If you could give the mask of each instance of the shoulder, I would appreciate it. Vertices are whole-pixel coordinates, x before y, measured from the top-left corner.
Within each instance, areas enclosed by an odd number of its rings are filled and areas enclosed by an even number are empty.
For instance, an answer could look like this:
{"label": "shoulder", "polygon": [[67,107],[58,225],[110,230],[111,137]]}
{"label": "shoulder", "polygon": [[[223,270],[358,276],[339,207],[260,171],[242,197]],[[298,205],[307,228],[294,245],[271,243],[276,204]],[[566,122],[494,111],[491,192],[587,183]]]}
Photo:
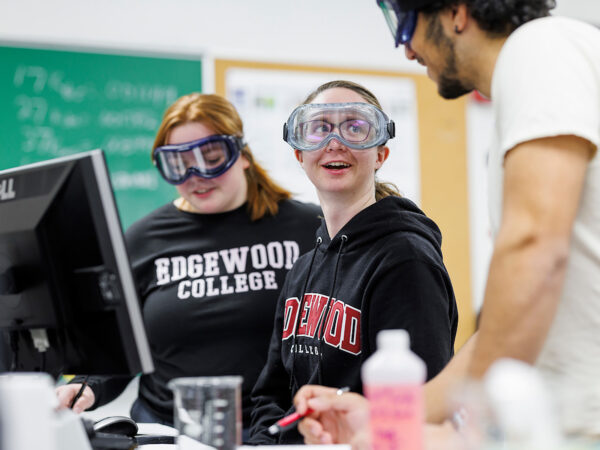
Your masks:
{"label": "shoulder", "polygon": [[396,295],[402,295],[407,288],[420,290],[429,288],[422,282],[434,279],[439,280],[445,280],[444,283],[451,284],[450,279],[440,251],[428,240],[414,233],[394,233],[377,244],[377,251],[369,255],[367,259],[355,261],[369,286],[377,290],[384,285],[395,286],[399,290]]}
{"label": "shoulder", "polygon": [[[598,64],[598,45],[600,45],[600,30],[586,23],[565,17],[546,17],[531,21],[517,28],[507,39],[502,48],[497,61],[497,67],[516,72],[522,77],[523,69],[545,70],[549,67],[560,69],[566,65],[580,63]],[[531,78],[530,74],[523,78]],[[551,72],[545,75],[552,76]]]}
{"label": "shoulder", "polygon": [[151,230],[157,227],[162,227],[178,219],[177,209],[175,207],[172,203],[168,203],[151,212],[145,216],[136,221],[127,228],[125,235],[128,241],[145,235]]}
{"label": "shoulder", "polygon": [[600,36],[600,31],[590,24],[577,20],[565,17],[550,16],[533,20],[522,25],[512,32],[506,41],[506,45],[510,48],[529,44],[535,45],[538,47],[548,43],[552,45],[566,45],[576,43],[580,36],[588,36],[593,38],[596,35]]}
{"label": "shoulder", "polygon": [[277,213],[273,218],[273,223],[286,227],[291,227],[295,229],[305,229],[310,230],[311,238],[321,222],[322,213],[319,206],[309,203],[305,203],[295,200],[288,199],[279,203],[279,209]]}
{"label": "shoulder", "polygon": [[358,264],[369,265],[379,271],[393,270],[402,264],[420,261],[440,268],[444,266],[439,232],[435,224],[429,222],[426,217],[418,215],[418,220],[407,214],[393,221],[394,227],[375,224],[376,233],[371,232],[372,239],[362,242],[359,250],[362,255],[357,257],[363,261]]}
{"label": "shoulder", "polygon": [[600,115],[598,100],[600,93],[600,59],[597,52],[600,47],[600,31],[588,24],[571,19],[559,17],[549,17],[535,20],[520,27],[509,36],[498,57],[492,80],[492,103],[496,120],[496,128],[499,138],[498,146],[501,152],[506,152],[518,144],[529,140],[551,136],[573,134],[597,143],[598,137],[598,119]]}
{"label": "shoulder", "polygon": [[415,232],[407,231],[397,231],[380,240],[380,252],[382,257],[391,258],[397,263],[419,260],[430,263],[439,264],[442,262],[442,257],[441,250],[438,244],[434,242],[429,238]]}
{"label": "shoulder", "polygon": [[319,206],[312,203],[307,203],[292,199],[287,199],[289,200],[284,200],[279,203],[279,211],[278,215],[295,216],[301,218],[312,219],[318,219],[322,214],[321,209]]}

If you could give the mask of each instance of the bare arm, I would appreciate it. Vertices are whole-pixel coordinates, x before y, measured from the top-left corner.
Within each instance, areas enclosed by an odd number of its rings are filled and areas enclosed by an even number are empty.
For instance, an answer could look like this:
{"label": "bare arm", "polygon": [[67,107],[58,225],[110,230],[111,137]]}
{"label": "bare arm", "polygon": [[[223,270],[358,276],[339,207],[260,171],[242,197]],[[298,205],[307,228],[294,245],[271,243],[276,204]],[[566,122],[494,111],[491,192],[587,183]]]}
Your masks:
{"label": "bare arm", "polygon": [[[306,444],[321,444],[357,442],[360,435],[367,431],[368,419],[368,403],[364,397],[351,393],[340,396],[336,394],[337,389],[321,386],[305,385],[299,390],[294,399],[294,403],[298,412],[303,414],[309,407],[314,411],[299,424],[299,430],[304,436]],[[425,384],[424,390],[426,411],[426,421],[432,423],[441,423],[448,418],[448,395],[456,384],[465,378],[471,359],[474,346],[477,339],[477,334],[471,337],[443,370],[434,378]]]}
{"label": "bare arm", "polygon": [[502,220],[495,244],[487,283],[479,333],[469,371],[470,376],[480,377],[497,358],[510,357],[530,363],[534,363],[542,347],[556,312],[565,275],[571,231],[579,203],[588,162],[594,151],[592,144],[585,140],[574,136],[559,136],[529,141],[519,145],[510,151],[505,158],[505,167]]}
{"label": "bare arm", "polygon": [[[539,353],[555,314],[564,277],[571,230],[578,206],[588,161],[594,152],[590,142],[571,136],[562,136],[527,142],[513,149],[506,157],[503,219],[491,262],[480,329],[463,347],[443,370],[425,385],[426,421],[441,424],[448,416],[448,395],[456,384],[468,376],[481,376],[494,361],[501,357],[512,357],[533,363]],[[307,420],[301,428],[306,436],[319,437],[324,430],[319,425],[317,433],[313,432],[314,420]],[[305,400],[295,404],[303,409],[307,408]],[[359,407],[355,405],[351,409],[358,412]]]}
{"label": "bare arm", "polygon": [[455,386],[465,379],[470,365],[477,338],[478,333],[475,333],[461,348],[442,371],[435,377],[425,384],[424,389],[424,393],[426,417],[426,422],[431,423],[443,423],[449,416],[449,394],[453,391]]}

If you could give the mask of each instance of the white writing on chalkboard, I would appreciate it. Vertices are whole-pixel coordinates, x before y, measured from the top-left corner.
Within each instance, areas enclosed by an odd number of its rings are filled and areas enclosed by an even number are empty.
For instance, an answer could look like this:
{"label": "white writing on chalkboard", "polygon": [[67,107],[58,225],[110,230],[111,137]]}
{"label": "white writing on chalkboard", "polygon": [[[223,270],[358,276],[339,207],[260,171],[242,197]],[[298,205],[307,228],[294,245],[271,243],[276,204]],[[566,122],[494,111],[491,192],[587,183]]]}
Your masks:
{"label": "white writing on chalkboard", "polygon": [[21,128],[23,139],[21,146],[21,150],[26,153],[31,153],[33,152],[51,157],[57,157],[71,154],[82,150],[79,147],[90,149],[94,147],[90,139],[85,139],[81,141],[77,147],[68,146],[62,143],[56,135],[54,128],[47,126],[28,126],[26,125]]}
{"label": "white writing on chalkboard", "polygon": [[93,89],[89,84],[81,85],[77,85],[67,80],[64,80],[64,73],[60,71],[49,71],[42,67],[21,65],[16,68],[13,81],[15,87],[22,87],[30,84],[34,93],[40,93],[49,88],[60,95],[64,101],[81,103]]}
{"label": "white writing on chalkboard", "polygon": [[124,102],[147,103],[161,106],[170,104],[176,100],[178,96],[178,92],[176,86],[164,85],[157,85],[135,84],[130,82],[115,80],[106,82],[105,93],[106,98],[113,100],[120,100]]}
{"label": "white writing on chalkboard", "polygon": [[19,66],[15,71],[13,82],[15,87],[22,87],[26,82],[27,78],[32,85],[33,92],[39,93],[43,91],[46,86],[48,75],[47,71],[43,67],[35,66]]}
{"label": "white writing on chalkboard", "polygon": [[15,103],[17,107],[17,119],[21,121],[31,120],[35,123],[42,123],[46,120],[48,109],[47,100],[41,97],[31,97],[24,95],[20,95],[15,98]]}
{"label": "white writing on chalkboard", "polygon": [[103,148],[107,154],[132,155],[133,154],[147,153],[149,159],[155,138],[144,135],[139,136],[126,136],[122,137],[116,136],[109,136],[103,144]]}
{"label": "white writing on chalkboard", "polygon": [[99,125],[104,128],[135,128],[148,130],[154,132],[158,127],[160,123],[153,110],[125,109],[118,111],[101,111],[99,115]]}
{"label": "white writing on chalkboard", "polygon": [[131,188],[152,190],[158,188],[159,184],[159,180],[154,170],[148,170],[146,171],[117,171],[112,173],[111,178],[114,189],[119,190],[131,189]]}
{"label": "white writing on chalkboard", "polygon": [[[155,109],[169,104],[177,98],[178,90],[174,85],[144,84],[136,85],[130,82],[110,79],[97,88],[91,83],[75,83],[68,80],[62,71],[49,69],[34,65],[19,65],[15,70],[12,84],[22,92],[14,98],[17,122],[23,122],[21,150],[27,153],[36,153],[56,157],[91,148],[102,148],[109,154],[124,156],[139,154],[150,153],[154,139],[153,135],[160,123],[160,118]],[[88,138],[78,138],[79,142],[67,146],[57,129],[78,132],[90,127],[100,130],[106,129],[107,132],[102,142]],[[102,90],[106,99],[111,101],[111,106],[94,111],[93,106]],[[135,181],[123,185],[147,186],[150,181],[138,177]],[[123,103],[148,104],[148,107],[126,108],[119,107]],[[48,94],[59,95],[64,103],[49,100]],[[81,106],[74,106],[84,101],[86,109],[81,112]],[[111,133],[122,129],[127,134]],[[135,130],[139,130],[139,134],[131,134]],[[74,110],[68,106],[73,104]]]}
{"label": "white writing on chalkboard", "polygon": [[35,124],[44,124],[46,121],[49,125],[69,129],[77,128],[89,125],[91,121],[90,115],[86,113],[78,113],[71,111],[65,111],[54,107],[52,108],[48,106],[48,101],[42,97],[31,97],[23,94],[17,96],[14,101],[17,108],[17,120],[24,122],[31,122]]}

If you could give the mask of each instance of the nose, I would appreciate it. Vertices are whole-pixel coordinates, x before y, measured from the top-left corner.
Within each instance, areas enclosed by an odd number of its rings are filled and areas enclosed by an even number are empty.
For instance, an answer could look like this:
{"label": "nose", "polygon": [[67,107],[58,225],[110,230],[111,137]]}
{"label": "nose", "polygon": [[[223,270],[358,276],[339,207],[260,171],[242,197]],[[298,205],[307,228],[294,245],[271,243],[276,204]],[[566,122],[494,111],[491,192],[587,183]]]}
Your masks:
{"label": "nose", "polygon": [[345,148],[344,144],[340,142],[337,138],[332,138],[328,143],[325,149],[327,151],[343,149]]}
{"label": "nose", "polygon": [[406,58],[410,60],[415,60],[417,55],[416,56],[416,52],[413,51],[409,43],[406,43],[404,46]]}
{"label": "nose", "polygon": [[205,188],[209,186],[211,183],[211,181],[200,176],[196,174],[192,174],[184,183],[188,188],[193,189]]}

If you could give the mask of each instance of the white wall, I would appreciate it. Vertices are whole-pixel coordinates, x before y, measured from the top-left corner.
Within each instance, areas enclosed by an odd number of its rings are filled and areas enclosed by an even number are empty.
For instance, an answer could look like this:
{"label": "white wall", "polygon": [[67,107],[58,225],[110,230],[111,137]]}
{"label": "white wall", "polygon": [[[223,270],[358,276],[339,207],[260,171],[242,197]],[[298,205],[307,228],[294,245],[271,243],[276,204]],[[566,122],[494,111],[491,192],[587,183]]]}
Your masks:
{"label": "white wall", "polygon": [[109,48],[192,53],[230,58],[286,62],[309,63],[409,70],[420,70],[416,64],[408,64],[401,52],[394,48],[383,18],[373,0],[169,0],[104,0],[100,2],[87,0],[1,0],[0,5],[0,39]]}
{"label": "white wall", "polygon": [[557,15],[562,15],[571,17],[590,22],[596,26],[600,26],[600,1],[596,0],[557,0],[557,6],[554,12]]}

